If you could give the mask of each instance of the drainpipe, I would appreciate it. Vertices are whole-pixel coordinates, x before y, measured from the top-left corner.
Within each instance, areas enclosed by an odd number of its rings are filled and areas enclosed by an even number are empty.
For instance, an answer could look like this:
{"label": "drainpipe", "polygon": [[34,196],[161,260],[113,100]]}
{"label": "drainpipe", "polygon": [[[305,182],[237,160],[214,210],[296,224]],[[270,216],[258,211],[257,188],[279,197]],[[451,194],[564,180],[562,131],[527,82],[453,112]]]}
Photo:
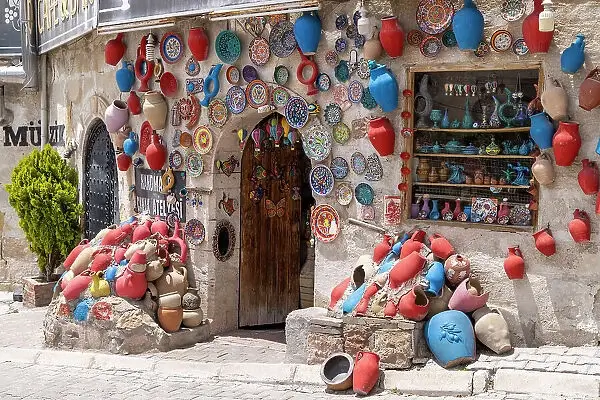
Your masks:
{"label": "drainpipe", "polygon": [[49,130],[48,121],[49,117],[48,108],[48,98],[47,75],[47,55],[43,54],[41,57],[41,82],[40,105],[40,110],[41,114],[40,118],[41,130],[41,139],[40,144],[42,148],[48,143],[48,134]]}

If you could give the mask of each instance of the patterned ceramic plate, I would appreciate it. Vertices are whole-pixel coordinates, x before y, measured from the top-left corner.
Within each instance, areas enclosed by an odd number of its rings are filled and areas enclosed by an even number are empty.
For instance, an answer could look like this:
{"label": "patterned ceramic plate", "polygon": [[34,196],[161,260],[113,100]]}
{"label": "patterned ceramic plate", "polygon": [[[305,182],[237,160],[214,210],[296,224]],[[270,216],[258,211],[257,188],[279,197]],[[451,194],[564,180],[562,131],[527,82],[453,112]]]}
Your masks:
{"label": "patterned ceramic plate", "polygon": [[200,66],[198,62],[196,61],[194,57],[190,57],[186,63],[185,70],[188,76],[195,76],[199,74],[200,72]]}
{"label": "patterned ceramic plate", "polygon": [[203,155],[208,153],[212,149],[213,141],[212,135],[208,127],[204,126],[199,126],[194,133],[194,148],[199,154]]}
{"label": "patterned ceramic plate", "polygon": [[486,222],[490,220],[495,220],[497,215],[498,201],[497,199],[487,198],[472,198],[471,220],[474,222]]}
{"label": "patterned ceramic plate", "polygon": [[348,45],[346,39],[342,38],[338,38],[335,43],[335,48],[336,52],[340,54],[346,51]]}
{"label": "patterned ceramic plate", "polygon": [[383,169],[381,163],[377,154],[373,153],[367,157],[366,162],[366,168],[365,179],[372,181],[379,181],[383,176]]}
{"label": "patterned ceramic plate", "polygon": [[340,122],[342,118],[342,111],[341,107],[337,104],[335,103],[331,103],[325,107],[324,114],[325,121],[330,125],[334,125]]}
{"label": "patterned ceramic plate", "polygon": [[493,50],[497,52],[503,52],[511,49],[513,41],[513,37],[509,31],[501,29],[494,32],[491,37],[490,41],[490,45]]}
{"label": "patterned ceramic plate", "polygon": [[336,192],[336,199],[339,204],[345,206],[350,204],[353,198],[353,191],[351,187],[348,183],[343,182],[338,185]]}
{"label": "patterned ceramic plate", "polygon": [[369,184],[365,183],[361,183],[355,187],[355,197],[358,202],[363,205],[371,205],[373,202],[375,194],[373,188]]}
{"label": "patterned ceramic plate", "polygon": [[320,196],[326,196],[330,194],[333,189],[334,185],[334,178],[331,170],[327,166],[323,165],[317,165],[311,170],[310,177],[310,185],[314,193]]}
{"label": "patterned ceramic plate", "polygon": [[525,2],[522,0],[506,0],[502,2],[500,13],[502,18],[509,22],[517,21],[524,15],[526,8]]}
{"label": "patterned ceramic plate", "polygon": [[348,24],[348,19],[347,15],[343,14],[337,17],[335,21],[335,25],[337,30],[343,30],[347,28]]}
{"label": "patterned ceramic plate", "polygon": [[377,107],[377,104],[375,100],[372,96],[368,87],[365,87],[363,91],[363,96],[361,100],[361,103],[363,107],[369,110],[373,109]]}
{"label": "patterned ceramic plate", "polygon": [[354,45],[356,48],[360,48],[364,46],[365,42],[366,39],[364,35],[358,34],[357,35],[354,40]]}
{"label": "patterned ceramic plate", "polygon": [[345,85],[341,84],[339,84],[334,86],[333,91],[333,96],[334,100],[339,106],[348,100],[348,89]]}
{"label": "patterned ceramic plate", "polygon": [[160,51],[162,59],[168,64],[172,64],[178,62],[181,58],[183,54],[183,43],[181,37],[177,33],[169,32],[164,34],[161,40],[160,47]]}
{"label": "patterned ceramic plate", "polygon": [[426,57],[434,57],[438,55],[442,49],[443,45],[440,39],[434,36],[429,36],[424,39],[420,46],[420,50],[422,55]]}
{"label": "patterned ceramic plate", "polygon": [[366,159],[364,155],[362,153],[358,152],[354,152],[351,156],[351,167],[354,172],[358,175],[362,175],[365,172],[366,168]]}
{"label": "patterned ceramic plate", "polygon": [[179,142],[182,147],[187,148],[193,145],[193,138],[191,134],[187,132],[182,132],[180,135],[180,142]]}
{"label": "patterned ceramic plate", "polygon": [[278,86],[272,90],[271,97],[272,95],[272,102],[275,106],[280,107],[284,107],[287,103],[290,97],[288,91],[284,88],[280,86]]}
{"label": "patterned ceramic plate", "polygon": [[172,150],[169,156],[169,166],[174,169],[178,169],[182,167],[184,163],[184,157],[180,151],[178,150]]}
{"label": "patterned ceramic plate", "polygon": [[246,88],[246,96],[248,104],[252,107],[256,109],[269,103],[269,89],[266,83],[261,80],[254,80],[250,82]]}
{"label": "patterned ceramic plate", "polygon": [[349,100],[353,103],[360,103],[362,99],[363,95],[364,88],[361,82],[357,80],[354,80],[349,84],[348,89],[348,100]]}
{"label": "patterned ceramic plate", "polygon": [[370,78],[370,69],[368,64],[368,60],[361,58],[361,59],[358,63],[357,74],[360,78],[365,80]]}
{"label": "patterned ceramic plate", "polygon": [[189,173],[192,177],[197,177],[201,175],[203,171],[203,161],[201,156],[195,152],[191,151],[186,158],[186,168]]}
{"label": "patterned ceramic plate", "polygon": [[310,159],[318,162],[322,161],[328,157],[331,151],[332,143],[331,136],[325,127],[321,125],[315,125],[310,127],[307,131],[302,134],[303,147],[306,154]]}
{"label": "patterned ceramic plate", "polygon": [[[346,29],[346,35],[348,39],[355,39],[358,34],[358,30],[357,29],[356,24],[352,25],[349,25]],[[359,17],[360,19],[360,15],[359,13]]]}
{"label": "patterned ceramic plate", "polygon": [[352,128],[352,133],[354,138],[359,139],[365,136],[367,133],[369,123],[369,119],[367,118],[357,118],[359,119],[354,119],[351,124]]}
{"label": "patterned ceramic plate", "polygon": [[276,56],[282,58],[289,57],[294,51],[297,45],[293,29],[293,24],[289,21],[285,20],[278,23],[272,28],[269,37],[270,48],[272,53]]}
{"label": "patterned ceramic plate", "polygon": [[238,86],[232,86],[228,91],[225,100],[228,109],[234,114],[238,114],[244,111],[246,107],[246,95],[244,89]]}
{"label": "patterned ceramic plate", "polygon": [[474,54],[478,57],[483,57],[488,54],[489,54],[490,50],[490,46],[486,41],[482,41],[476,50],[474,50]]}
{"label": "patterned ceramic plate", "polygon": [[289,78],[289,71],[285,66],[281,65],[280,65],[275,68],[274,73],[274,79],[277,84],[281,85],[285,85],[287,82]]}
{"label": "patterned ceramic plate", "polygon": [[199,245],[204,241],[205,237],[205,228],[203,224],[199,220],[195,219],[191,219],[186,223],[185,230],[185,234],[186,238],[190,244],[195,245]]}
{"label": "patterned ceramic plate", "polygon": [[414,30],[409,31],[407,35],[407,43],[412,46],[418,47],[421,43],[425,37],[422,31],[417,29],[412,29]]}
{"label": "patterned ceramic plate", "polygon": [[147,147],[151,144],[152,138],[153,129],[148,121],[144,121],[141,126],[140,130],[139,149],[139,153],[145,155]]}
{"label": "patterned ceramic plate", "polygon": [[349,80],[350,74],[348,63],[346,60],[340,60],[334,70],[335,77],[341,82],[343,83]]}
{"label": "patterned ceramic plate", "polygon": [[240,72],[238,68],[232,65],[227,68],[226,75],[227,81],[231,84],[235,84],[239,82],[240,76]]}
{"label": "patterned ceramic plate", "polygon": [[325,73],[320,73],[317,77],[315,84],[318,89],[323,92],[329,90],[331,85],[331,80],[329,76]]}
{"label": "patterned ceramic plate", "polygon": [[325,58],[326,63],[331,66],[334,67],[338,64],[338,55],[336,51],[332,50],[331,50],[326,53]]}
{"label": "patterned ceramic plate", "polygon": [[448,0],[420,0],[416,13],[416,18],[417,24],[421,30],[431,35],[437,34],[442,32],[450,26],[454,13],[454,8],[452,2]]}
{"label": "patterned ceramic plate", "polygon": [[220,60],[225,63],[229,64],[233,64],[239,57],[241,53],[241,43],[239,37],[232,31],[228,30],[224,30],[219,33],[215,41],[215,50]]}
{"label": "patterned ceramic plate", "polygon": [[335,208],[328,204],[320,204],[314,208],[311,214],[311,230],[317,239],[324,243],[328,243],[336,239],[340,230],[340,221],[339,216]]}
{"label": "patterned ceramic plate", "polygon": [[531,221],[531,212],[527,206],[523,205],[517,205],[512,207],[510,211],[509,217],[509,221],[511,225],[525,226],[530,225]]}
{"label": "patterned ceramic plate", "polygon": [[529,53],[529,50],[525,41],[523,38],[520,38],[515,40],[512,46],[513,53],[519,56],[525,55]]}
{"label": "patterned ceramic plate", "polygon": [[165,97],[174,97],[177,93],[178,89],[178,85],[176,77],[170,72],[166,72],[162,74],[159,82],[160,88]]}
{"label": "patterned ceramic plate", "polygon": [[340,144],[344,144],[347,143],[350,137],[350,129],[345,123],[341,122],[340,122],[335,125],[334,125],[332,129],[333,131],[333,137],[336,142]]}
{"label": "patterned ceramic plate", "polygon": [[447,30],[442,36],[442,42],[444,46],[449,48],[457,46],[457,41],[454,32],[451,30]]}
{"label": "patterned ceramic plate", "polygon": [[349,169],[349,165],[345,158],[341,157],[335,157],[331,162],[330,168],[333,175],[335,179],[344,179],[348,175]]}
{"label": "patterned ceramic plate", "polygon": [[243,67],[242,72],[243,79],[248,83],[250,83],[253,81],[258,79],[258,73],[256,69],[256,68],[251,65],[247,65]]}
{"label": "patterned ceramic plate", "polygon": [[309,114],[308,105],[305,99],[301,97],[291,97],[287,103],[285,107],[285,116],[289,124],[293,128],[300,129],[307,123]]}
{"label": "patterned ceramic plate", "polygon": [[208,107],[208,119],[211,124],[215,126],[220,128],[224,126],[227,121],[228,117],[228,109],[225,103],[222,99],[213,99],[210,103]]}
{"label": "patterned ceramic plate", "polygon": [[255,65],[260,66],[265,65],[269,61],[270,55],[270,51],[269,42],[265,39],[259,36],[252,40],[249,46],[249,58]]}

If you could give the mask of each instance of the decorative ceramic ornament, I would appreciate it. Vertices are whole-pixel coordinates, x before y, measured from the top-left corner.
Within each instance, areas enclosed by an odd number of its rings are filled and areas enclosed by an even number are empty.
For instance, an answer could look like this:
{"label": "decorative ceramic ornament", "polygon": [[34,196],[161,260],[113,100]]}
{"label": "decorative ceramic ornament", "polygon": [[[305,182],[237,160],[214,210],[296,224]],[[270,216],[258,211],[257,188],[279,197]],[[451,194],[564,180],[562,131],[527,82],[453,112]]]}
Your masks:
{"label": "decorative ceramic ornament", "polygon": [[434,57],[438,55],[442,49],[443,45],[440,39],[434,36],[431,36],[424,38],[419,47],[422,55],[426,57]]}
{"label": "decorative ceramic ornament", "polygon": [[193,142],[194,148],[199,154],[203,155],[208,153],[212,149],[213,141],[211,132],[208,127],[204,126],[200,126],[194,131]]}
{"label": "decorative ceramic ornament", "polygon": [[178,90],[178,85],[177,80],[173,74],[169,72],[165,72],[165,73],[161,75],[160,82],[160,88],[162,93],[167,97],[173,97],[177,94]]}
{"label": "decorative ceramic ornament", "polygon": [[122,92],[130,92],[132,87],[135,82],[135,75],[133,69],[132,63],[126,61],[122,61],[122,66],[116,73],[116,80],[118,88]]}
{"label": "decorative ceramic ornament", "polygon": [[229,66],[226,71],[226,78],[229,83],[233,85],[238,83],[240,78],[240,72],[238,68],[234,66]]}
{"label": "decorative ceramic ornament", "polygon": [[542,32],[539,29],[539,17],[544,8],[542,4],[542,0],[534,0],[534,7],[533,12],[524,19],[522,26],[522,30],[523,36],[531,53],[547,53],[553,38],[554,31]]}
{"label": "decorative ceramic ornament", "polygon": [[322,161],[328,157],[331,151],[332,143],[331,136],[325,127],[321,125],[312,125],[307,131],[303,133],[302,137],[303,147],[307,157],[317,162]]}
{"label": "decorative ceramic ornament", "polygon": [[228,159],[224,161],[218,160],[216,162],[216,167],[228,177],[232,175],[235,170],[236,167],[240,164],[239,160],[236,159],[234,155],[231,155]]}
{"label": "decorative ceramic ornament", "polygon": [[483,28],[484,26],[484,19],[482,14],[477,8],[472,0],[464,0],[464,4],[463,8],[456,12],[452,21],[452,29],[457,40],[458,45],[461,50],[476,50],[479,46],[484,36]]}
{"label": "decorative ceramic ornament", "polygon": [[202,78],[188,78],[185,83],[186,93],[188,95],[196,94],[202,92],[204,89],[204,79]]}
{"label": "decorative ceramic ornament", "polygon": [[432,35],[438,34],[443,32],[451,25],[454,14],[454,7],[451,1],[447,0],[421,0],[418,5],[416,13],[416,18],[417,24],[422,31]]}
{"label": "decorative ceramic ornament", "polygon": [[513,53],[519,56],[521,56],[525,55],[529,53],[529,49],[524,39],[522,38],[518,38],[513,42],[512,49]]}
{"label": "decorative ceramic ornament", "polygon": [[128,108],[126,103],[120,100],[114,100],[111,104],[106,110],[104,116],[104,122],[109,133],[114,133],[120,130],[127,122],[129,118],[129,113]]}
{"label": "decorative ceramic ornament", "polygon": [[308,12],[310,11],[305,11],[302,16],[297,19],[293,28],[296,41],[302,53],[306,55],[311,55],[316,53],[321,36],[321,22],[316,11]]}
{"label": "decorative ceramic ornament", "polygon": [[265,39],[259,36],[252,40],[249,46],[249,58],[255,65],[260,66],[265,65],[269,61],[270,55],[270,51],[269,42]]}
{"label": "decorative ceramic ornament", "polygon": [[108,41],[105,47],[104,53],[105,57],[105,62],[110,65],[116,66],[122,58],[126,51],[126,47],[123,41],[124,33],[118,33],[116,38],[112,39]]}
{"label": "decorative ceramic ornament", "polygon": [[419,47],[425,37],[423,31],[416,29],[412,29],[414,30],[409,31],[407,35],[407,43],[412,46]]}
{"label": "decorative ceramic ornament", "polygon": [[513,22],[519,20],[525,13],[526,6],[524,0],[507,0],[503,1],[500,12],[502,18],[509,22]]}
{"label": "decorative ceramic ornament", "polygon": [[213,244],[212,242],[213,253],[218,261],[224,262],[228,260],[233,254],[235,247],[236,235],[234,226],[227,220],[221,220],[217,222],[213,236]]}
{"label": "decorative ceramic ornament", "polygon": [[326,122],[330,125],[334,125],[340,122],[342,118],[342,111],[341,107],[337,104],[336,103],[332,103],[328,105],[327,105],[324,111],[324,117]]}
{"label": "decorative ceramic ornament", "polygon": [[207,107],[212,99],[219,93],[220,87],[219,74],[222,68],[223,64],[217,64],[211,68],[208,75],[204,80],[204,84],[205,90],[204,89],[205,96],[200,102],[201,106]]}
{"label": "decorative ceramic ornament", "polygon": [[274,80],[277,84],[281,85],[285,85],[287,82],[289,78],[289,72],[287,68],[283,65],[279,65],[275,68],[274,73]]}
{"label": "decorative ceramic ornament", "polygon": [[309,113],[308,108],[308,103],[301,97],[291,97],[287,103],[285,107],[285,116],[287,121],[292,128],[299,129],[303,127],[307,122]]}
{"label": "decorative ceramic ornament", "polygon": [[403,196],[385,195],[384,198],[384,223],[387,225],[397,225],[401,224],[402,220],[402,212],[404,204],[403,200]]}
{"label": "decorative ceramic ornament", "polygon": [[571,166],[579,152],[582,142],[579,132],[579,124],[573,121],[567,122],[560,121],[558,129],[554,135],[552,142],[552,146],[554,151],[555,161],[557,166]]}
{"label": "decorative ceramic ornament", "polygon": [[325,60],[328,65],[332,67],[334,67],[338,64],[339,58],[337,52],[333,51],[335,50],[331,50],[327,52],[325,56]]}
{"label": "decorative ceramic ornament", "polygon": [[152,140],[152,135],[153,131],[152,127],[148,121],[144,121],[140,127],[139,150],[140,154],[146,155],[147,148],[150,144]]}
{"label": "decorative ceramic ornament", "polygon": [[372,181],[379,181],[383,176],[383,169],[379,158],[376,153],[372,153],[371,155],[367,157],[366,162],[366,166],[365,179]]}
{"label": "decorative ceramic ornament", "polygon": [[209,105],[208,110],[208,119],[211,124],[221,129],[226,123],[228,118],[228,109],[224,101],[220,99],[213,99]]}
{"label": "decorative ceramic ornament", "polygon": [[255,80],[250,82],[246,88],[246,95],[247,103],[253,108],[257,109],[269,103],[270,98],[269,93],[269,89],[266,83],[261,80]]}
{"label": "decorative ceramic ornament", "polygon": [[340,231],[340,218],[335,208],[328,204],[320,204],[313,209],[311,215],[311,230],[317,239],[324,243],[328,243],[336,239]]}
{"label": "decorative ceramic ornament", "polygon": [[176,33],[172,32],[168,32],[163,35],[160,44],[160,50],[161,56],[164,61],[169,64],[173,64],[177,62],[181,59],[184,50],[182,41],[181,37]]}
{"label": "decorative ceramic ornament", "polygon": [[215,50],[219,58],[223,63],[232,64],[238,59],[241,53],[241,43],[239,38],[235,32],[228,30],[224,30],[220,32],[215,40]]}
{"label": "decorative ceramic ornament", "polygon": [[177,169],[181,168],[184,164],[185,159],[181,152],[178,150],[173,150],[169,155],[169,166],[173,169]]}
{"label": "decorative ceramic ornament", "polygon": [[353,198],[353,191],[351,187],[348,183],[343,182],[338,185],[336,192],[336,198],[337,202],[341,205],[346,206],[350,204]]}
{"label": "decorative ceramic ornament", "polygon": [[320,196],[326,196],[330,194],[333,189],[334,185],[334,179],[333,175],[331,171],[327,166],[323,165],[317,165],[313,167],[310,173],[310,185],[314,193]]}
{"label": "decorative ceramic ornament", "polygon": [[225,100],[228,109],[234,114],[238,114],[244,111],[246,107],[246,95],[245,90],[238,86],[232,86],[228,91]]}
{"label": "decorative ceramic ornament", "polygon": [[508,30],[501,29],[494,32],[491,37],[490,42],[491,47],[494,51],[499,52],[503,52],[512,49],[513,39],[511,34]]}
{"label": "decorative ceramic ornament", "polygon": [[335,124],[332,129],[333,131],[333,137],[336,142],[343,145],[343,144],[347,143],[350,137],[350,129],[345,123],[341,122]]}
{"label": "decorative ceramic ornament", "polygon": [[384,112],[390,112],[395,110],[398,105],[398,85],[395,77],[391,71],[384,65],[379,65],[372,61],[369,62],[371,73],[369,87],[370,93]]}
{"label": "decorative ceramic ornament", "polygon": [[294,27],[292,23],[286,20],[278,23],[272,28],[269,37],[269,41],[271,52],[276,56],[280,58],[285,58],[290,56],[297,47],[297,43],[294,34]]}
{"label": "decorative ceramic ornament", "polygon": [[379,38],[382,45],[387,54],[392,58],[400,57],[403,53],[404,41],[404,33],[396,17],[394,16],[388,16],[381,19],[382,26],[379,34]]}
{"label": "decorative ceramic ornament", "polygon": [[197,177],[201,175],[203,171],[203,161],[200,155],[195,152],[188,152],[186,159],[186,168],[191,177]]}
{"label": "decorative ceramic ornament", "polygon": [[277,107],[284,107],[287,103],[290,97],[289,92],[284,88],[280,86],[278,86],[271,91],[271,100],[273,104]]}
{"label": "decorative ceramic ornament", "polygon": [[[297,68],[296,73],[296,77],[299,82],[307,86],[307,95],[311,96],[317,94],[318,90],[315,85],[315,82],[319,73],[318,67],[314,60],[308,57],[301,52],[300,51],[301,61]],[[310,69],[311,73],[305,75],[305,71],[307,68]],[[308,78],[304,77],[308,75]]]}
{"label": "decorative ceramic ornament", "polygon": [[335,179],[344,179],[348,175],[349,169],[349,165],[345,158],[341,157],[335,157],[331,162],[330,168]]}
{"label": "decorative ceramic ornament", "polygon": [[349,84],[348,89],[348,100],[352,102],[353,103],[360,103],[362,99],[363,95],[364,88],[361,82],[357,80],[354,80]]}
{"label": "decorative ceramic ornament", "polygon": [[351,156],[351,163],[350,163],[353,171],[358,175],[362,175],[366,170],[366,168],[367,164],[366,159],[362,153],[358,152],[354,152]]}
{"label": "decorative ceramic ornament", "polygon": [[191,219],[186,223],[185,230],[185,236],[188,242],[193,245],[198,245],[202,243],[205,239],[205,228],[201,221],[195,219]]}
{"label": "decorative ceramic ornament", "polygon": [[331,80],[329,76],[325,73],[320,73],[317,77],[315,84],[318,89],[322,92],[329,90],[329,89],[331,85]]}

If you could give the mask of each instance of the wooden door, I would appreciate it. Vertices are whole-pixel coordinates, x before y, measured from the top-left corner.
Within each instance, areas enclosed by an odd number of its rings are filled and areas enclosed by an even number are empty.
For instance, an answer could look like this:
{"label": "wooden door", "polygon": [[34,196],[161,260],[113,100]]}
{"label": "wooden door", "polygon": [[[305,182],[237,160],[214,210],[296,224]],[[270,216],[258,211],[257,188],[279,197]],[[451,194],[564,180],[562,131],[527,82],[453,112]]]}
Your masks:
{"label": "wooden door", "polygon": [[[299,280],[300,270],[300,258],[302,203],[301,196],[306,159],[298,142],[294,151],[288,145],[276,147],[265,141],[260,152],[255,152],[254,143],[249,139],[244,151],[242,161],[241,200],[241,245],[239,323],[240,327],[283,323],[288,313],[299,308],[300,294]],[[258,188],[264,189],[264,194],[260,200],[251,199],[253,192]]]}

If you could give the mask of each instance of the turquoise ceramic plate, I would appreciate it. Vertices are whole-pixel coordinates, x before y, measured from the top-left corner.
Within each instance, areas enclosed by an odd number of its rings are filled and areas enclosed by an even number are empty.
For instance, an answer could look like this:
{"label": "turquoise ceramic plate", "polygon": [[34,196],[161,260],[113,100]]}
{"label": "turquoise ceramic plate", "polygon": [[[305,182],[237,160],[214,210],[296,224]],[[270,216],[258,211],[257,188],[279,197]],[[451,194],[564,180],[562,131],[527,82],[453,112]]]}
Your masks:
{"label": "turquoise ceramic plate", "polygon": [[239,38],[233,31],[225,30],[220,32],[215,41],[215,50],[220,60],[225,63],[230,64],[234,63],[239,57],[241,53],[241,43]]}

